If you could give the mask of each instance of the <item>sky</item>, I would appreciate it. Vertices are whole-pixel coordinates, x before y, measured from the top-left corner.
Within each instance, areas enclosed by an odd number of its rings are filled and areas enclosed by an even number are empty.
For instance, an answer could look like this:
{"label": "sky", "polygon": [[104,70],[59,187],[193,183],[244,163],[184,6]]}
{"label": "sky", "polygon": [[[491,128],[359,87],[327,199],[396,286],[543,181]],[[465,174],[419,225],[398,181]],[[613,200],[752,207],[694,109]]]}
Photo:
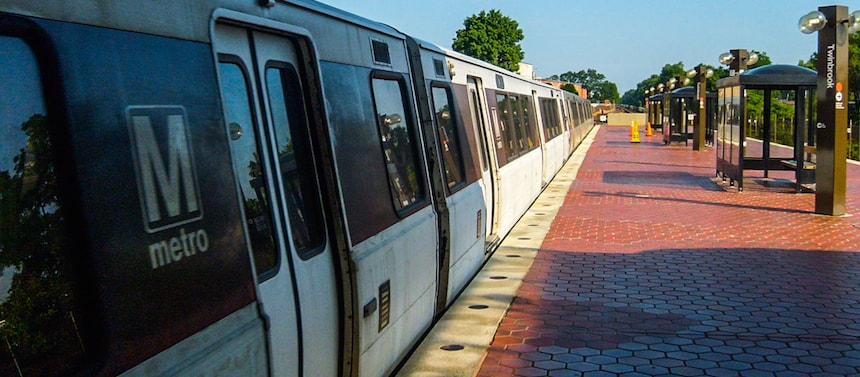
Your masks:
{"label": "sky", "polygon": [[620,96],[653,74],[659,74],[664,65],[682,62],[688,70],[701,63],[717,66],[719,55],[732,49],[756,50],[766,53],[774,64],[796,64],[801,60],[807,60],[817,48],[817,35],[801,33],[797,26],[799,18],[820,6],[847,5],[850,11],[858,10],[856,3],[824,3],[808,0],[486,0],[320,0],[330,5],[391,26],[407,34],[449,48],[457,30],[463,28],[464,19],[485,10],[496,9],[518,22],[525,35],[521,45],[525,53],[524,62],[533,64],[538,77],[590,69],[594,69],[605,75],[607,80],[617,84]]}

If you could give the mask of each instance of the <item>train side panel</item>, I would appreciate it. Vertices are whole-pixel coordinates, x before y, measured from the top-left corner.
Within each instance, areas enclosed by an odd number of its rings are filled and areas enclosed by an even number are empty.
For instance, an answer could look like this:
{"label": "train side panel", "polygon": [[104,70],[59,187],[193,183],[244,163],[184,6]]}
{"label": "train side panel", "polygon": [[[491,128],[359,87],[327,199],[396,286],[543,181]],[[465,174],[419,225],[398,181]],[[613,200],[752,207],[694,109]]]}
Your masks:
{"label": "train side panel", "polygon": [[[28,152],[42,154],[57,165],[54,198],[63,198],[41,212],[55,221],[59,214],[68,220],[64,230],[74,235],[63,248],[51,252],[69,258],[64,267],[79,280],[64,287],[78,299],[63,313],[67,325],[87,353],[83,361],[96,375],[116,375],[151,358],[144,371],[140,366],[128,373],[184,374],[185,370],[208,374],[229,366],[241,374],[265,375],[263,324],[255,305],[254,283],[242,233],[242,224],[231,177],[222,167],[230,164],[209,47],[205,44],[77,24],[0,15],[4,39],[25,40],[35,55],[47,104],[41,122],[21,125],[46,133],[29,135],[26,149],[34,147],[39,134],[49,139],[51,147]],[[57,370],[26,372],[35,375],[59,372],[77,362],[50,363],[57,360],[49,344],[21,343],[13,339],[20,346],[14,360],[25,370],[49,366]],[[23,293],[40,298],[45,292],[26,292],[26,278],[35,272],[26,263],[17,265],[11,284],[14,294],[1,302],[6,313],[16,305],[16,295]],[[27,321],[39,321],[37,313],[18,312],[21,316],[4,317],[6,328],[26,328]],[[50,276],[38,272],[42,283],[50,283]],[[4,115],[4,127],[15,128],[15,120],[8,124]],[[177,365],[175,357],[184,356],[186,361]],[[8,63],[20,67],[20,60]]]}

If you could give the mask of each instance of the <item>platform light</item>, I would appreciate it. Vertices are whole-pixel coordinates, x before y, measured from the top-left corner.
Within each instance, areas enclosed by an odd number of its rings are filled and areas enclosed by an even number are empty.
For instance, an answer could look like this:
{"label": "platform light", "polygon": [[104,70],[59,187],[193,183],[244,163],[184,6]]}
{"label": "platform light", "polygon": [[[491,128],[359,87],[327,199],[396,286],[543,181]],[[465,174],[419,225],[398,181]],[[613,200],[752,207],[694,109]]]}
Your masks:
{"label": "platform light", "polygon": [[759,57],[758,53],[754,52],[751,52],[748,57],[747,60],[747,66],[749,66],[753,65],[757,63],[759,59]]}
{"label": "platform light", "polygon": [[749,52],[744,49],[733,49],[728,52],[722,53],[719,57],[720,64],[729,66],[729,76],[735,76],[744,72],[748,67],[757,63],[759,59],[759,55],[754,52]]}
{"label": "platform light", "polygon": [[[713,77],[714,71],[703,64],[700,64],[686,73],[688,78],[684,81],[696,82],[696,87],[695,89],[698,112],[696,115],[696,120],[694,126],[693,150],[701,150],[705,143],[705,130],[706,126],[705,121],[707,117],[706,113],[707,83],[707,79]],[[729,53],[732,57],[735,55]]]}
{"label": "platform light", "polygon": [[661,93],[664,90],[665,86],[663,83],[659,83],[661,84],[658,84],[657,88]]}
{"label": "platform light", "polygon": [[818,11],[812,11],[800,18],[798,22],[799,30],[805,34],[810,34],[820,30],[827,24],[827,20],[825,16],[822,12]]}
{"label": "platform light", "polygon": [[850,19],[848,29],[848,33],[851,34],[855,33],[860,32],[860,10],[859,10],[852,13],[851,12]]}

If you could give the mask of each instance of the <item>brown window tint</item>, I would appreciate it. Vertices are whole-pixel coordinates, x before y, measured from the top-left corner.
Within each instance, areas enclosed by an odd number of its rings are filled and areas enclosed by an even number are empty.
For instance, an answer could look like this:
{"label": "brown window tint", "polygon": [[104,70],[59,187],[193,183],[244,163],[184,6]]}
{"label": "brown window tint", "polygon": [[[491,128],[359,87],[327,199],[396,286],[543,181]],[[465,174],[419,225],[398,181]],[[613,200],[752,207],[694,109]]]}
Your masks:
{"label": "brown window tint", "polygon": [[506,94],[497,94],[498,116],[501,127],[502,134],[505,144],[505,151],[509,161],[514,159],[519,155],[521,148],[521,140],[518,134],[519,114],[518,107],[518,102],[514,96],[510,96]]}
{"label": "brown window tint", "polygon": [[444,168],[448,187],[451,188],[465,181],[459,138],[455,126],[454,114],[450,106],[450,89],[446,87],[431,87],[437,130],[441,145],[443,159],[442,163]]}
{"label": "brown window tint", "polygon": [[520,132],[522,149],[521,154],[531,150],[538,146],[537,141],[537,130],[531,123],[531,118],[530,114],[531,108],[529,97],[519,97],[521,109],[520,115],[521,119],[520,124],[521,131]]}
{"label": "brown window tint", "polygon": [[545,136],[549,140],[557,136],[561,133],[561,125],[559,121],[556,103],[555,99],[547,98],[541,98],[540,100],[541,114]]}
{"label": "brown window tint", "polygon": [[325,230],[316,176],[314,172],[314,162],[310,147],[307,122],[299,79],[293,67],[284,63],[279,63],[266,69],[266,83],[280,168],[294,247],[300,256],[307,256],[324,244]]}
{"label": "brown window tint", "polygon": [[425,195],[422,185],[421,173],[418,162],[416,149],[418,145],[414,132],[414,128],[409,126],[404,104],[405,98],[402,79],[375,77],[372,81],[373,96],[377,115],[377,120],[393,202],[397,211],[402,211],[423,200]]}

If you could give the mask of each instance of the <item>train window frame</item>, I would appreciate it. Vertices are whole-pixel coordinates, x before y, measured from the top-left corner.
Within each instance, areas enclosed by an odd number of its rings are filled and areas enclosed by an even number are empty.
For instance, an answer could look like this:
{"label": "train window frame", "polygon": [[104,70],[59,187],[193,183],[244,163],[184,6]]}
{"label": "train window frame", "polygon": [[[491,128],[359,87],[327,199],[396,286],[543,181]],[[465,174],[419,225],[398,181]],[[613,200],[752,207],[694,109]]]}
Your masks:
{"label": "train window frame", "polygon": [[[226,116],[226,95],[222,85],[223,75],[222,64],[231,64],[237,66],[242,74],[245,86],[247,103],[252,124],[244,127],[251,127],[254,133],[255,148],[257,152],[266,148],[266,143],[261,143],[260,132],[265,132],[265,128],[261,126],[254,99],[250,71],[241,57],[235,55],[219,53],[217,57],[218,85],[225,114],[224,122],[227,127],[228,134],[232,137],[234,133]],[[279,235],[275,228],[274,218],[270,218],[268,222],[271,238],[271,253],[274,257],[273,263],[261,272],[258,268],[257,255],[248,222],[246,206],[242,186],[236,174],[235,163],[235,152],[232,143],[230,147],[231,155],[231,168],[234,180],[236,184],[242,211],[244,225],[243,229],[247,242],[257,278],[261,283],[277,275],[283,262],[278,249]],[[268,211],[271,217],[275,215],[269,184],[272,177],[263,176],[264,181],[262,186],[269,200]],[[258,156],[258,164],[268,164],[265,156]],[[262,165],[261,171],[268,170],[268,166]],[[228,142],[236,141],[231,138]],[[240,131],[240,135],[245,133]]]}
{"label": "train window frame", "polygon": [[[298,153],[302,154],[303,169],[299,169],[299,174],[310,174],[304,177],[309,181],[299,183],[300,196],[304,197],[309,195],[313,197],[313,208],[309,208],[315,215],[315,223],[308,223],[309,227],[315,229],[320,233],[314,236],[320,237],[313,246],[305,249],[299,248],[296,242],[296,226],[291,215],[285,174],[279,160],[277,163],[279,176],[278,183],[280,191],[282,206],[287,208],[287,214],[280,213],[282,220],[288,224],[293,241],[291,247],[302,260],[308,260],[322,253],[328,244],[327,223],[321,195],[321,185],[317,170],[310,130],[311,125],[307,110],[307,101],[304,95],[302,78],[295,66],[287,62],[271,60],[266,62],[261,82],[265,85],[265,92],[267,96],[269,117],[272,117],[271,131],[275,137],[270,144],[276,149],[271,157],[278,161],[281,145],[278,135],[279,125],[273,113],[275,107],[272,95],[272,88],[269,82],[269,73],[271,69],[279,70],[281,74],[280,79],[286,114],[290,139],[295,148],[294,140],[298,137],[305,142],[304,151],[294,149],[296,165],[299,165]],[[297,89],[286,85],[285,80],[290,80],[300,88]],[[286,72],[290,77],[283,77]],[[302,133],[297,135],[294,130]],[[288,98],[297,100],[291,102]],[[297,120],[299,125],[294,127]],[[289,94],[285,92],[294,90]],[[313,187],[305,186],[306,183]]]}
{"label": "train window frame", "polygon": [[399,202],[395,190],[396,184],[387,166],[384,169],[388,183],[389,197],[394,210],[398,217],[405,218],[423,208],[429,199],[429,192],[425,175],[425,165],[422,156],[421,136],[418,130],[411,105],[412,101],[410,95],[411,91],[403,74],[387,71],[373,70],[370,75],[369,85],[371,93],[371,99],[379,144],[382,161],[386,160],[386,148],[383,133],[383,125],[379,116],[379,94],[374,85],[376,80],[393,81],[398,85],[400,99],[399,104],[402,108],[401,122],[405,123],[403,127],[406,131],[410,142],[411,160],[414,165],[415,179],[415,197],[413,202],[405,205]]}
{"label": "train window frame", "polygon": [[[434,126],[439,142],[440,152],[442,159],[442,165],[445,175],[447,189],[452,193],[465,186],[467,179],[466,175],[463,144],[461,138],[460,131],[463,127],[454,97],[452,86],[448,82],[435,81],[431,81],[430,90],[430,99],[432,104],[434,115]],[[442,127],[435,112],[437,106],[436,102],[436,98],[433,92],[434,88],[444,90],[449,110],[449,118],[448,122],[454,143],[453,147],[449,146],[450,141],[443,145],[442,134]],[[447,160],[445,157],[446,151],[453,150],[457,151],[454,155],[456,167],[459,171],[459,180],[451,182]]]}

